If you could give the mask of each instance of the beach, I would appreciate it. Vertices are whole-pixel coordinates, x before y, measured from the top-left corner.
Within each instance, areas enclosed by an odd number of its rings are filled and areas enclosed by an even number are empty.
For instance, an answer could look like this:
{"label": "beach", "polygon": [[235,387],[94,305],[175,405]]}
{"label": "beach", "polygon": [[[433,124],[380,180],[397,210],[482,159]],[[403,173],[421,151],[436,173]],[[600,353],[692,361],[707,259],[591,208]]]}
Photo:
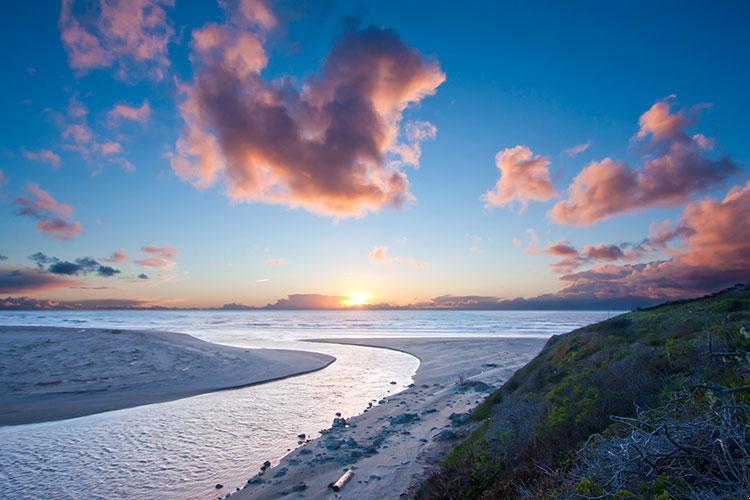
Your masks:
{"label": "beach", "polygon": [[[468,421],[468,412],[539,352],[546,339],[446,338],[359,338],[354,339],[323,339],[311,341],[393,349],[408,353],[420,359],[421,363],[414,377],[414,383],[401,392],[394,386],[394,394],[379,401],[372,402],[373,406],[360,415],[347,419],[334,418],[332,427],[321,431],[321,436],[300,436],[300,446],[274,465],[249,480],[245,488],[233,494],[232,499],[269,499],[289,495],[311,498],[399,498],[403,495],[410,496],[438,462],[472,426]],[[355,473],[338,494],[327,487],[350,469]]]}
{"label": "beach", "polygon": [[326,354],[282,349],[248,349],[226,346],[208,342],[180,333],[91,328],[23,327],[0,327],[0,425],[17,425],[70,418],[148,404],[169,401],[213,391],[243,387],[311,372],[327,366],[336,359]]}

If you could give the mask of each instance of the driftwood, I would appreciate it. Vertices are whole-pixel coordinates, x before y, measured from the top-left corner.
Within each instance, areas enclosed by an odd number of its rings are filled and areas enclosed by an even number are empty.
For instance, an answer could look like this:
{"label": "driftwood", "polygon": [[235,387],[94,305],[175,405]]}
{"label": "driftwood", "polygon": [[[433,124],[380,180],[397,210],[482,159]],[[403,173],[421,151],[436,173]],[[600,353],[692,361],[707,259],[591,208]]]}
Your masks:
{"label": "driftwood", "polygon": [[335,482],[330,483],[328,487],[335,492],[339,492],[349,480],[353,477],[354,473],[351,469],[347,469],[341,477]]}

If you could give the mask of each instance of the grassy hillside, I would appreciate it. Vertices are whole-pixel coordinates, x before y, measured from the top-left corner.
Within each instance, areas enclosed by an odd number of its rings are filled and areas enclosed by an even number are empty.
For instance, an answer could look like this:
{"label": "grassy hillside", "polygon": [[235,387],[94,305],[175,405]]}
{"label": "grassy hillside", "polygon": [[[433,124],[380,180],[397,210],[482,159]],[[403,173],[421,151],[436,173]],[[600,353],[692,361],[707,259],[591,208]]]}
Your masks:
{"label": "grassy hillside", "polygon": [[[717,472],[712,469],[736,468],[737,463],[712,465],[718,458],[697,458],[699,445],[713,455],[712,444],[697,443],[713,430],[704,426],[719,420],[739,433],[731,449],[717,451],[740,461],[739,467],[750,470],[748,459],[748,388],[747,353],[750,349],[750,287],[739,285],[714,295],[639,310],[550,339],[540,354],[472,412],[477,429],[446,458],[443,468],[424,484],[419,496],[426,498],[600,497],[605,496],[663,498],[688,495],[710,474],[731,475],[717,482],[714,492],[744,491],[742,472]],[[671,431],[690,444],[680,444]],[[680,467],[693,471],[685,474]]]}

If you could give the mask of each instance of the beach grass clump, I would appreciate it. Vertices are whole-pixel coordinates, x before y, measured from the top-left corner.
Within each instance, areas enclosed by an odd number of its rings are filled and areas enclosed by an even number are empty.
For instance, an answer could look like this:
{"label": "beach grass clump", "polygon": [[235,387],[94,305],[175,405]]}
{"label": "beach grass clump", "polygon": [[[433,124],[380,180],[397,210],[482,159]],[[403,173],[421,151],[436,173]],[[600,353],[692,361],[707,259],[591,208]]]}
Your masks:
{"label": "beach grass clump", "polygon": [[[648,448],[637,440],[630,419],[646,419],[639,433],[663,421],[664,428],[677,430],[692,447],[691,424],[697,434],[705,434],[720,424],[712,417],[729,393],[735,406],[747,404],[750,397],[748,374],[750,343],[750,288],[740,285],[704,298],[672,302],[624,314],[550,339],[540,354],[512,377],[473,411],[471,418],[478,428],[449,454],[441,468],[422,485],[420,498],[559,498],[563,497],[668,498],[691,488],[703,488],[694,477],[682,474],[680,469],[654,468],[637,480],[607,482],[606,475],[620,464],[588,469],[581,464],[582,456],[596,457],[595,450],[617,455],[625,440],[635,443],[630,450]],[[743,483],[738,479],[727,491],[741,491]],[[707,477],[718,474],[719,466],[703,471]],[[734,422],[748,418],[739,412]]]}

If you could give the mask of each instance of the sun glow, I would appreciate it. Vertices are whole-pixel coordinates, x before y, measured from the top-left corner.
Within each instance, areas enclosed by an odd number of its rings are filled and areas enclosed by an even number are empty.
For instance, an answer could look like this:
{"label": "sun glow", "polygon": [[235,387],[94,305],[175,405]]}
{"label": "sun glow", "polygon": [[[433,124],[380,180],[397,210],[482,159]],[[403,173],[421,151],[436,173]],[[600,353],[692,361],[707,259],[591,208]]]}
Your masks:
{"label": "sun glow", "polygon": [[348,294],[348,298],[341,301],[341,305],[348,307],[354,307],[366,305],[368,303],[369,295],[365,292],[355,291]]}

